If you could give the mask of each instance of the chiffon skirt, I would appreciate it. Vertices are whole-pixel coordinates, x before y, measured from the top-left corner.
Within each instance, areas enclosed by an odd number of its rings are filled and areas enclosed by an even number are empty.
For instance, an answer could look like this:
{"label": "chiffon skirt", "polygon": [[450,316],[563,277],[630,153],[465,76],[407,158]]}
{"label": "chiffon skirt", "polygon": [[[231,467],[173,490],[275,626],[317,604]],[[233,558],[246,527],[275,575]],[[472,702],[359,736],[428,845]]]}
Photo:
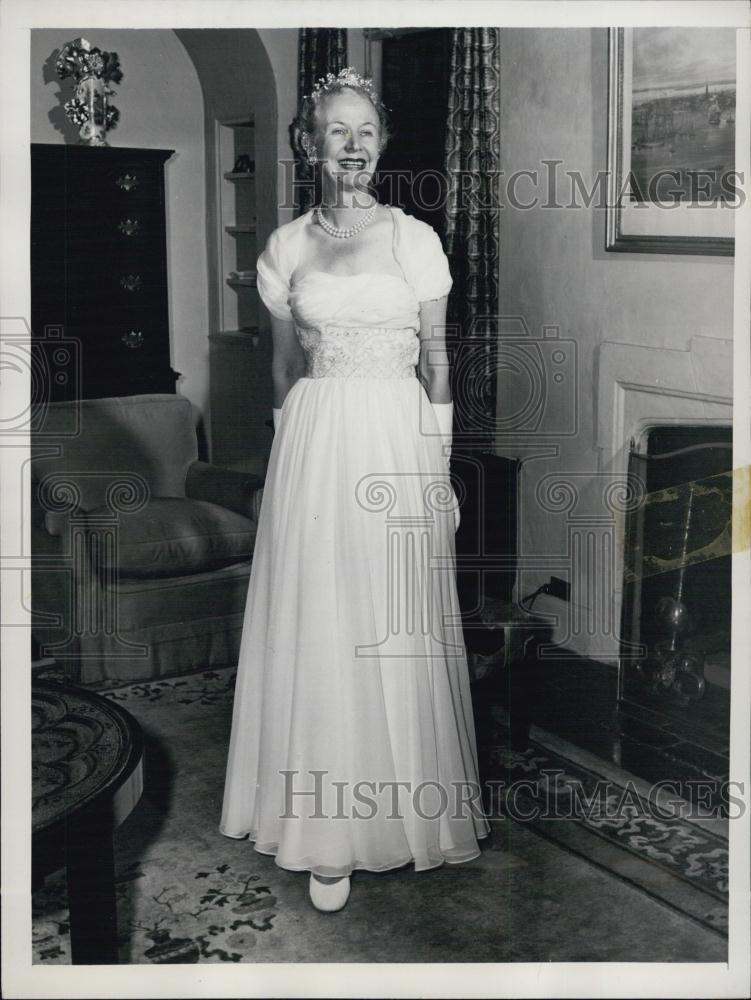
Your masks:
{"label": "chiffon skirt", "polygon": [[249,837],[261,853],[272,854],[282,868],[340,877],[358,869],[381,871],[413,862],[417,870],[474,859],[489,828],[481,807],[468,672],[459,619],[454,560],[454,497],[445,468],[438,429],[427,395],[417,378],[302,378],[288,392],[270,456],[257,533],[239,659],[220,831],[231,838]]}

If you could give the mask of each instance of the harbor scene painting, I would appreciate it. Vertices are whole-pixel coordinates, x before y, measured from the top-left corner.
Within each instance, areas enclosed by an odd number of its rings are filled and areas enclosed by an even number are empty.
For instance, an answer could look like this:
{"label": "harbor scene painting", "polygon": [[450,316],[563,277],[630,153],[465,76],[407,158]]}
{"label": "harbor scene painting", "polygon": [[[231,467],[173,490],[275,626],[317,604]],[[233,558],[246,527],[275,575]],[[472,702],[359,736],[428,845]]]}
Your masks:
{"label": "harbor scene painting", "polygon": [[733,173],[735,164],[736,42],[734,29],[673,28],[647,27],[633,29],[631,92],[631,195],[635,201],[712,204],[733,200],[736,183]]}

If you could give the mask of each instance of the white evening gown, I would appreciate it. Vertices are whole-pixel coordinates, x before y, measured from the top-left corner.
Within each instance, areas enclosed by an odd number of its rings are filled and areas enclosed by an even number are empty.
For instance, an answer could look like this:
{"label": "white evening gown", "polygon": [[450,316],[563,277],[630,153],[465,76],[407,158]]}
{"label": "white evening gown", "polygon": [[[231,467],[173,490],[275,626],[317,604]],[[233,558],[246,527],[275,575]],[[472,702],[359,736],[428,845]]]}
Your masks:
{"label": "white evening gown", "polygon": [[254,552],[240,653],[220,831],[229,837],[251,837],[257,851],[273,855],[281,867],[340,877],[360,868],[378,872],[413,862],[417,871],[476,857],[489,828],[479,803],[476,749],[467,665],[461,632],[454,569],[453,504],[437,425],[427,396],[414,371],[419,355],[419,300],[443,296],[451,285],[445,258],[432,229],[394,209],[394,253],[405,277],[382,274],[335,275],[315,271],[294,282],[295,242],[310,213],[273,234],[257,268],[263,301],[276,316],[293,318],[307,359],[307,374],[287,393],[269,461]]}

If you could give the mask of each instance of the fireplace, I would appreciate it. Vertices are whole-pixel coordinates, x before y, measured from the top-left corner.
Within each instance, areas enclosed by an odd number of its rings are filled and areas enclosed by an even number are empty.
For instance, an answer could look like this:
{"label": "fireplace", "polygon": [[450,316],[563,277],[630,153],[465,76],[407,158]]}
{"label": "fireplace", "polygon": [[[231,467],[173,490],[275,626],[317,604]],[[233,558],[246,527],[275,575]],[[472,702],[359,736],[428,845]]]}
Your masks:
{"label": "fireplace", "polygon": [[731,427],[684,424],[649,427],[629,451],[629,473],[643,482],[644,496],[626,518],[623,569],[620,700],[696,726],[715,730],[726,729],[729,721],[731,601],[732,434]]}
{"label": "fireplace", "polygon": [[696,744],[723,752],[728,742],[730,669],[732,453],[732,341],[695,335],[681,348],[604,342],[599,349],[597,400],[597,438],[601,471],[640,483],[643,496],[625,515],[619,529],[614,586],[619,611],[618,704],[627,714],[683,736],[686,748]]}
{"label": "fireplace", "polygon": [[[709,791],[706,815],[723,815],[723,788],[729,773],[730,629],[730,517],[732,498],[732,341],[695,335],[680,347],[603,341],[596,352],[595,456],[591,466],[582,432],[557,460],[558,468],[538,475],[533,497],[551,517],[545,527],[545,570],[571,580],[570,604],[540,602],[552,630],[551,642],[536,648],[537,660],[531,681],[533,723],[646,781],[698,782]],[[529,496],[534,463],[526,460],[525,496]],[[527,557],[522,548],[517,561],[523,568]],[[680,793],[688,795],[693,785],[684,784]]]}

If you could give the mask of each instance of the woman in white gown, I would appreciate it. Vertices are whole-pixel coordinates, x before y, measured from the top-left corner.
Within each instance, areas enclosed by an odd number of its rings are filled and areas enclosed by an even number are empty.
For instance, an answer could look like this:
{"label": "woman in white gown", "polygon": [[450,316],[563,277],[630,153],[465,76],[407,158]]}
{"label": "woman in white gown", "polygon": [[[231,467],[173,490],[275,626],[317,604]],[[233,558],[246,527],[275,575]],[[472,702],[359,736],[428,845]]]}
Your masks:
{"label": "woman in white gown", "polygon": [[240,654],[220,830],[229,837],[247,837],[285,869],[310,871],[310,896],[318,909],[337,910],[346,903],[353,870],[383,871],[413,862],[417,870],[475,858],[488,827],[479,798],[475,736],[454,573],[455,498],[448,479],[452,411],[443,325],[451,277],[438,237],[430,227],[397,209],[377,204],[368,187],[386,137],[385,113],[370,83],[349,69],[320,83],[304,104],[298,122],[301,145],[321,172],[322,205],[274,231],[257,263],[259,292],[272,317],[275,432],[258,525]]}

